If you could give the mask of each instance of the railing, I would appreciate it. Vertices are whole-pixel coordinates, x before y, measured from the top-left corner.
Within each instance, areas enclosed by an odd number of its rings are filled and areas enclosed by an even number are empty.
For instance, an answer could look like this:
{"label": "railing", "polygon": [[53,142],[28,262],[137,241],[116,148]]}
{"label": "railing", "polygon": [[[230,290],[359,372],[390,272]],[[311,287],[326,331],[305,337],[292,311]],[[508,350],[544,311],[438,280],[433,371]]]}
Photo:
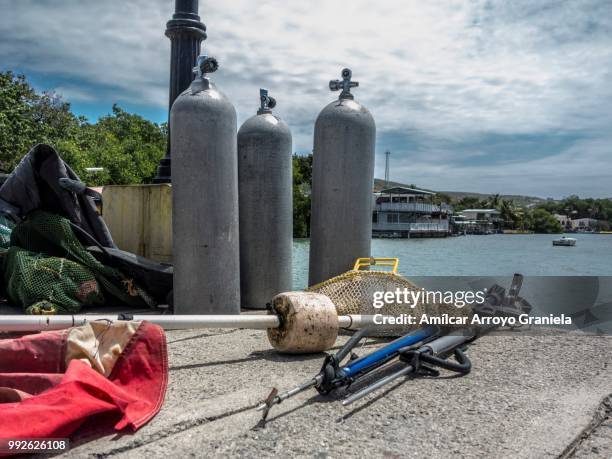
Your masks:
{"label": "railing", "polygon": [[442,222],[430,223],[419,223],[421,222],[405,223],[377,222],[373,223],[372,229],[378,231],[399,231],[422,232],[448,232],[449,228],[447,220]]}
{"label": "railing", "polygon": [[[416,202],[408,203],[388,203],[387,202],[383,203],[375,204],[374,210],[379,211],[409,212],[418,212],[427,213],[440,212],[440,206],[428,203],[414,203]],[[442,212],[447,212],[447,213],[451,211],[451,207],[447,205],[443,204],[442,207]]]}

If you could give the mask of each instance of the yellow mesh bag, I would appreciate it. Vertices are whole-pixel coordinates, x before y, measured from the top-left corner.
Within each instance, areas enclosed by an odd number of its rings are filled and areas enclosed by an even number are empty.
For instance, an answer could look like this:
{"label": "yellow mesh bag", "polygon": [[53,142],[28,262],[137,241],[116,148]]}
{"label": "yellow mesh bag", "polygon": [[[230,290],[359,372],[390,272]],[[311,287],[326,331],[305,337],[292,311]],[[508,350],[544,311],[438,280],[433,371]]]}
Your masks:
{"label": "yellow mesh bag", "polygon": [[[439,316],[445,314],[452,316],[468,316],[471,312],[471,308],[458,308],[453,304],[431,301],[420,301],[414,305],[401,302],[386,303],[382,308],[375,308],[373,304],[374,292],[382,292],[411,291],[423,291],[423,296],[427,296],[427,291],[419,287],[408,279],[397,274],[399,260],[395,258],[358,258],[353,269],[347,272],[310,287],[308,291],[324,294],[330,298],[336,307],[338,315],[358,314],[365,315],[372,315],[379,314],[398,317],[404,314],[409,314],[419,318],[424,314],[431,316]],[[422,325],[417,324],[413,325],[376,325],[373,330],[373,336],[388,336],[401,335]],[[377,270],[373,268],[382,268],[387,270]]]}

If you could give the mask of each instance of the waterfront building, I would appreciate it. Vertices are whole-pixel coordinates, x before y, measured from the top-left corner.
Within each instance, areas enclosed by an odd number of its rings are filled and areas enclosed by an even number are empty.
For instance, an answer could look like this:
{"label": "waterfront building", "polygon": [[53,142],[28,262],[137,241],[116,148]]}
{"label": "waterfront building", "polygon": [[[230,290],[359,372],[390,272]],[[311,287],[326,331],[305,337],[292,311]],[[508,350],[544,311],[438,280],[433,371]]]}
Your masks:
{"label": "waterfront building", "polygon": [[569,216],[555,213],[554,216],[555,218],[563,228],[567,230],[572,229],[572,221]]}
{"label": "waterfront building", "polygon": [[584,232],[588,232],[592,231],[596,228],[598,221],[597,219],[589,218],[582,218],[578,219],[571,219],[571,227],[573,231]]}
{"label": "waterfront building", "polygon": [[501,230],[502,221],[500,211],[493,209],[465,209],[454,216],[452,221],[454,230],[455,233],[464,234],[491,234],[502,231]]}
{"label": "waterfront building", "polygon": [[393,187],[373,193],[373,237],[409,238],[407,237],[446,237],[450,232],[449,220],[452,213],[452,207],[447,204],[434,204],[435,192],[406,187]]}

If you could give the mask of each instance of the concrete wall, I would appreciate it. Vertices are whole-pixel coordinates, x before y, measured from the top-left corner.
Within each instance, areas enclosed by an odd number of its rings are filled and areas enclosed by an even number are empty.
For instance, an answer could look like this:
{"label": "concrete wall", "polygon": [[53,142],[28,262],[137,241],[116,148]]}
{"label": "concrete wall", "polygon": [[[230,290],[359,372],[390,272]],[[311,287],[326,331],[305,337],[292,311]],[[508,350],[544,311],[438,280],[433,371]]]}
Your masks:
{"label": "concrete wall", "polygon": [[171,184],[152,184],[150,185],[121,185],[105,186],[102,192],[103,200],[103,217],[109,228],[115,242],[119,248],[157,261],[172,262],[172,203]]}

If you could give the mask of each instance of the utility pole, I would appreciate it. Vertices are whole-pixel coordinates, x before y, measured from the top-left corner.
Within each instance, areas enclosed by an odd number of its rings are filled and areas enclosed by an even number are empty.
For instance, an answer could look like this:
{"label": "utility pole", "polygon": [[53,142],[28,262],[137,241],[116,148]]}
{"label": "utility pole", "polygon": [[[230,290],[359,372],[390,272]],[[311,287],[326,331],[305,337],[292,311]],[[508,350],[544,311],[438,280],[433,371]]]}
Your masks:
{"label": "utility pole", "polygon": [[[193,69],[200,51],[200,43],[206,39],[206,26],[201,22],[198,13],[198,0],[175,0],[175,12],[172,19],[167,22],[165,34],[171,42],[169,101],[168,116],[174,101],[179,94],[189,87],[194,77]],[[170,126],[168,126],[168,139],[165,157],[160,161],[154,183],[167,183],[171,182]]]}
{"label": "utility pole", "polygon": [[385,186],[388,187],[389,183],[389,161],[391,152],[388,149],[385,153],[386,158],[385,161]]}

